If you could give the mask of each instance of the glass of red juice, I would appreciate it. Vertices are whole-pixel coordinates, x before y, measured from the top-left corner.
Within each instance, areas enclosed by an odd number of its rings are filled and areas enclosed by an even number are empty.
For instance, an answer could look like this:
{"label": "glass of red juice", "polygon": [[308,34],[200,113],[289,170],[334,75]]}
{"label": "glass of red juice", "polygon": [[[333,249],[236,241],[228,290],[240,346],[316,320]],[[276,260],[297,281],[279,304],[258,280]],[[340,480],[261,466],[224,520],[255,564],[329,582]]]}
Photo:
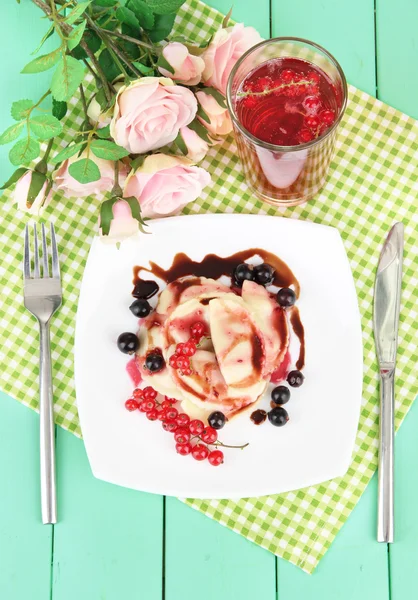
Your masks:
{"label": "glass of red juice", "polygon": [[230,75],[227,88],[227,102],[233,125],[239,153],[247,182],[258,197],[272,204],[280,206],[290,206],[302,203],[313,198],[324,186],[333,154],[338,127],[347,103],[347,83],[340,65],[325,49],[309,41],[297,38],[275,38],[260,43],[249,50],[238,60]]}

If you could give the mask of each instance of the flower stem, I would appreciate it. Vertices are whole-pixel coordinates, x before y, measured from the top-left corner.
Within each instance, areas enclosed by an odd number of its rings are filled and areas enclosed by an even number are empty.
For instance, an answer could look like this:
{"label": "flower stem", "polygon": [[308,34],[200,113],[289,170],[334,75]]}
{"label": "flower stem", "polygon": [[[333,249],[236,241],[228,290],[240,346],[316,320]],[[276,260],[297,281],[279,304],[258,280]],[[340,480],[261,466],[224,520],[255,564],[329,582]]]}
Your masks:
{"label": "flower stem", "polygon": [[114,185],[111,192],[113,196],[121,197],[122,195],[122,190],[119,184],[119,161],[117,160],[115,161],[114,162]]}
{"label": "flower stem", "polygon": [[82,103],[83,109],[85,115],[86,123],[89,123],[89,119],[87,109],[87,104],[84,91],[84,88],[82,84],[81,83],[79,87],[80,91],[80,95]]}
{"label": "flower stem", "polygon": [[116,31],[106,31],[107,35],[119,38],[137,45],[148,49],[154,51],[152,52],[156,52],[159,50],[151,44],[146,43],[136,39],[130,36],[120,33]]}

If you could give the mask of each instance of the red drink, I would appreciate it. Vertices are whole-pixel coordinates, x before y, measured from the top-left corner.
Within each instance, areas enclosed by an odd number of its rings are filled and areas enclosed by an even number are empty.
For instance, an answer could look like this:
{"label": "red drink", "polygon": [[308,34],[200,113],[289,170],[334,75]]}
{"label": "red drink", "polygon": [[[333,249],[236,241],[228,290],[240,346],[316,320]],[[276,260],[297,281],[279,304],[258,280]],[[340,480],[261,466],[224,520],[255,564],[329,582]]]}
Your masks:
{"label": "red drink", "polygon": [[231,74],[228,84],[227,97],[239,152],[247,182],[257,196],[271,203],[283,205],[298,204],[314,197],[324,185],[334,149],[337,127],[345,108],[347,91],[344,75],[337,62],[322,48],[304,40],[279,38],[263,42],[249,51],[238,61]]}

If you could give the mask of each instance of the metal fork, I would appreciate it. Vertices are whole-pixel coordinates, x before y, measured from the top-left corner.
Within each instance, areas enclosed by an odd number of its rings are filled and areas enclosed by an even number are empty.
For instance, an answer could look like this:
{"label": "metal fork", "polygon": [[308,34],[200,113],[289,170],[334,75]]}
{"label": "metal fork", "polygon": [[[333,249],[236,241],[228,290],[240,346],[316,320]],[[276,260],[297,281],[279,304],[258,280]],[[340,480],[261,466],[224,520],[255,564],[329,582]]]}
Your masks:
{"label": "metal fork", "polygon": [[53,396],[49,325],[51,318],[60,306],[62,301],[62,296],[58,253],[53,224],[50,224],[52,260],[52,278],[49,271],[47,243],[44,224],[42,224],[42,278],[41,273],[36,224],[34,226],[33,274],[31,276],[31,266],[29,230],[27,225],[25,231],[23,274],[24,278],[24,305],[38,320],[40,332],[40,463],[42,520],[44,524],[52,524],[57,522],[55,462],[55,444],[53,406]]}

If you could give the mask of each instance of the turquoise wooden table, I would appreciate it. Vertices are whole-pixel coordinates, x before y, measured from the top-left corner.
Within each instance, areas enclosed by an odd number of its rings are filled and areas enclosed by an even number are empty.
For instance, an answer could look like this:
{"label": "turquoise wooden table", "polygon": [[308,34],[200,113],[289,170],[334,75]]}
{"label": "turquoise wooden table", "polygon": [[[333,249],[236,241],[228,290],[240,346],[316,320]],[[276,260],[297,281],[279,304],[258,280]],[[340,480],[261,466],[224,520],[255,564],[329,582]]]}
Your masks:
{"label": "turquoise wooden table", "polygon": [[[315,573],[310,576],[173,499],[134,492],[95,480],[91,474],[82,442],[67,432],[57,428],[57,451],[59,523],[54,527],[40,525],[38,458],[38,415],[3,394],[0,404],[0,599],[5,600],[161,600],[229,600],[233,598],[272,600],[409,600],[417,597],[418,523],[416,516],[416,497],[418,493],[418,405],[412,408],[396,440],[396,543],[389,547],[375,542],[376,480],[371,484]],[[418,82],[416,67],[418,63],[418,3],[414,0],[299,0],[293,3],[282,0],[237,0],[234,9],[234,18],[256,27],[263,36],[292,35],[314,40],[329,49],[340,61],[351,83],[418,119]],[[3,70],[0,103],[0,130],[10,124],[9,107],[16,98],[36,96],[43,88],[42,77],[34,79],[18,74],[46,27],[37,9],[27,0],[19,4],[10,0],[2,4],[3,27],[0,42]],[[10,170],[5,159],[7,149],[1,148],[0,179],[5,180]],[[230,0],[209,0],[211,5],[226,13],[230,7]]]}

